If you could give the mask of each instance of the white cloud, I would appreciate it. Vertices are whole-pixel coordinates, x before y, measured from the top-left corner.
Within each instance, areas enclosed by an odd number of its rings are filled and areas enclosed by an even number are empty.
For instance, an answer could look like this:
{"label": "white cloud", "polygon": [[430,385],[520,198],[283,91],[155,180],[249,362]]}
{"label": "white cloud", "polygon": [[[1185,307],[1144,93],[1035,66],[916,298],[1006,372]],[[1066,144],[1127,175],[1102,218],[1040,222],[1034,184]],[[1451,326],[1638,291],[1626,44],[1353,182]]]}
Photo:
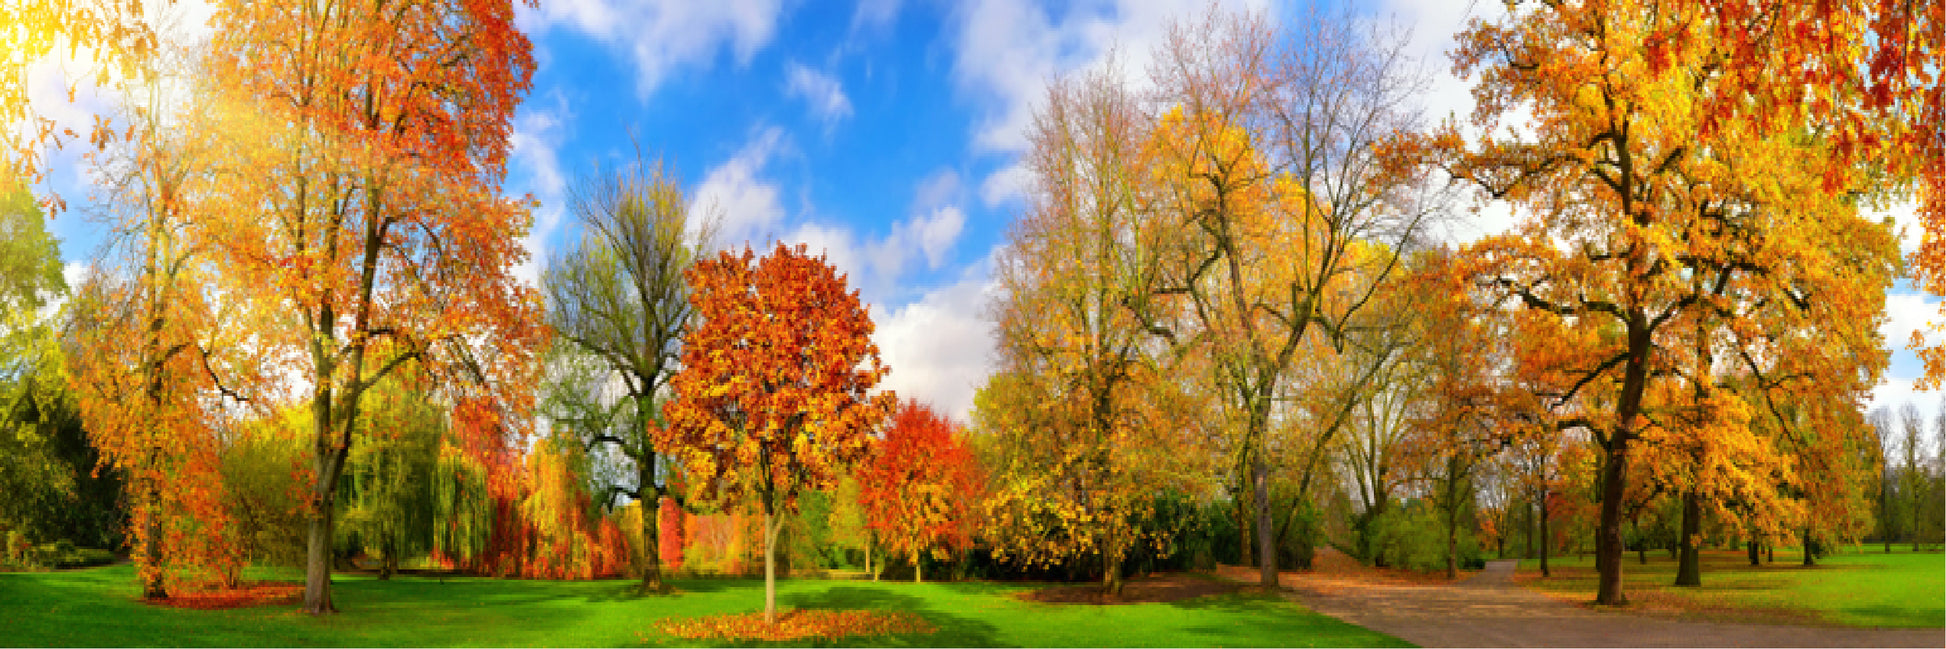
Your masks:
{"label": "white cloud", "polygon": [[[1036,103],[1044,97],[1046,82],[1062,74],[1100,64],[1113,49],[1130,81],[1141,86],[1151,53],[1163,40],[1171,20],[1192,15],[1206,7],[1206,0],[1115,0],[1066,6],[1058,15],[1030,0],[977,0],[959,6],[953,75],[962,93],[984,110],[972,134],[975,151],[1016,157],[1027,148],[1027,133]],[[982,182],[982,199],[990,206],[1016,196],[1025,188],[1016,171],[1003,169]],[[1244,9],[1262,9],[1268,0],[1238,0],[1223,3]]]}
{"label": "white cloud", "polygon": [[541,4],[540,9],[518,9],[518,26],[529,33],[560,24],[579,31],[611,47],[625,50],[636,66],[638,94],[646,98],[677,68],[688,65],[710,66],[719,52],[727,47],[739,66],[747,65],[755,54],[774,40],[783,9],[782,0],[555,0]]}
{"label": "white cloud", "polygon": [[1032,181],[1032,176],[1024,164],[1016,161],[989,174],[981,183],[980,193],[983,204],[991,209],[1011,198],[1023,196]]}
{"label": "white cloud", "polygon": [[902,399],[910,397],[931,403],[939,412],[967,424],[976,392],[991,373],[993,362],[993,337],[989,325],[981,315],[995,287],[982,264],[969,268],[958,282],[929,292],[920,299],[893,310],[889,316],[880,314],[874,338],[881,350],[882,358],[891,371],[881,386],[895,390]]}
{"label": "white cloud", "polygon": [[713,213],[722,217],[718,234],[718,244],[724,246],[756,245],[772,236],[772,230],[783,218],[785,213],[779,198],[780,192],[776,182],[763,175],[770,161],[782,147],[783,131],[776,126],[759,130],[752,140],[725,162],[709,170],[694,193],[694,207],[703,213]]}
{"label": "white cloud", "polygon": [[864,30],[883,30],[892,26],[901,8],[901,0],[859,0],[855,7],[850,28],[853,32]]}
{"label": "white cloud", "polygon": [[557,93],[554,97],[556,106],[551,109],[534,109],[519,116],[510,139],[512,147],[510,176],[522,179],[525,191],[534,195],[540,204],[536,209],[534,224],[520,242],[530,257],[514,269],[515,277],[533,286],[538,286],[540,272],[546,265],[547,240],[563,221],[566,180],[561,168],[558,152],[564,138],[565,123],[570,117],[565,99]]}
{"label": "white cloud", "polygon": [[853,113],[853,108],[840,83],[833,77],[793,61],[787,65],[785,93],[791,97],[804,99],[812,112],[823,122],[827,130]]}
{"label": "white cloud", "polygon": [[1927,345],[1938,345],[1941,341],[1939,334],[1931,330],[1929,324],[1939,318],[1939,299],[1927,296],[1921,293],[1897,292],[1887,292],[1885,306],[1888,318],[1879,328],[1887,345],[1895,350],[1904,350],[1915,331],[1925,331]]}

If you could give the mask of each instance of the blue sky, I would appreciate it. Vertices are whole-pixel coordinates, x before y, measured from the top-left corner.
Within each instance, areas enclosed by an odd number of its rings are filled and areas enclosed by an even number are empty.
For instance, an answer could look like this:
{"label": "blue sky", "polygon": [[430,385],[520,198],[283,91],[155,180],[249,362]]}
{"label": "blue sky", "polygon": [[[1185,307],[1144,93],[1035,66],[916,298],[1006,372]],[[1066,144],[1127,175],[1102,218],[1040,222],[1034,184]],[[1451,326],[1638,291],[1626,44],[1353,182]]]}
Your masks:
{"label": "blue sky", "polygon": [[[871,303],[885,362],[894,369],[886,385],[964,418],[991,364],[991,333],[982,315],[989,290],[988,263],[1019,203],[1025,130],[1047,78],[1097,64],[1114,47],[1126,71],[1139,77],[1170,19],[1202,10],[1204,0],[1087,0],[1047,3],[1036,0],[868,0],[833,2],[777,0],[543,0],[541,9],[520,8],[519,23],[534,41],[538,63],[533,89],[518,115],[507,189],[542,201],[527,245],[536,258],[520,271],[531,279],[551,255],[570,246],[578,232],[563,211],[564,187],[594,167],[629,163],[639,143],[646,154],[666,159],[701,208],[720,210],[729,243],[803,242],[826,253]],[[1432,82],[1424,106],[1435,116],[1471,110],[1466,83],[1449,75],[1443,53],[1467,16],[1499,11],[1498,2],[1469,3],[1459,0],[1389,0],[1358,5],[1371,16],[1405,26]],[[1888,340],[1898,351],[1880,402],[1904,401],[1920,368],[1903,346],[1911,331],[1937,312],[1917,295],[1903,289],[1892,293]],[[100,241],[99,224],[64,214],[54,227],[73,272],[83,269]],[[1506,227],[1505,210],[1487,209],[1484,217],[1455,227],[1454,237],[1465,239]],[[1267,10],[1274,18],[1290,8],[1272,0],[1243,0],[1225,4]],[[54,184],[74,187],[73,155],[62,154]],[[38,107],[59,88],[57,79],[36,94]],[[85,203],[86,190],[63,189],[71,204]],[[85,92],[79,109],[100,107],[100,99]],[[1921,408],[1933,410],[1937,397],[1923,394]],[[1892,214],[1911,222],[1909,205]]]}

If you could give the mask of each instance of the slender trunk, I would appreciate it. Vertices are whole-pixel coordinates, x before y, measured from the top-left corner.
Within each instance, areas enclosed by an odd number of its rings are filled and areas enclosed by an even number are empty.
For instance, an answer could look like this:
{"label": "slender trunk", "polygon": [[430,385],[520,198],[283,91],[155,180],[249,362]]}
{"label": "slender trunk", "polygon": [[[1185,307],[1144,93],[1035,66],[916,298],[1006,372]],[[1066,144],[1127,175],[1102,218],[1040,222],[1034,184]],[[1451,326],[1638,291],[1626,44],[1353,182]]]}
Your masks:
{"label": "slender trunk", "polygon": [[1250,510],[1247,490],[1239,490],[1236,509],[1238,529],[1239,551],[1239,565],[1255,567],[1255,563],[1253,555],[1254,540],[1248,514]]}
{"label": "slender trunk", "polygon": [[1540,552],[1539,557],[1541,572],[1544,578],[1551,576],[1549,565],[1549,558],[1551,542],[1548,532],[1548,521],[1547,490],[1543,488],[1539,505]]}
{"label": "slender trunk", "polygon": [[1526,524],[1522,529],[1526,532],[1525,547],[1525,558],[1531,559],[1536,557],[1535,548],[1535,527],[1536,523],[1534,514],[1535,504],[1530,502],[1524,509],[1524,513],[1527,519]]}
{"label": "slender trunk", "polygon": [[874,569],[873,562],[873,543],[868,533],[867,539],[865,545],[865,563],[866,571],[874,582],[879,581],[879,573]]}
{"label": "slender trunk", "polygon": [[776,516],[771,503],[764,502],[763,521],[765,572],[765,622],[770,625],[776,622],[775,589],[775,541],[778,530],[781,526],[781,517]]}
{"label": "slender trunk", "polygon": [[1125,553],[1120,547],[1119,542],[1110,539],[1108,548],[1103,552],[1104,568],[1103,582],[1104,592],[1109,599],[1119,598],[1122,592],[1124,583],[1122,572],[1122,558]]}
{"label": "slender trunk", "polygon": [[640,510],[639,531],[641,540],[643,562],[641,583],[637,586],[640,593],[662,592],[664,587],[660,566],[659,527],[661,496],[653,485],[653,473],[654,453],[648,453],[643,460],[638,461],[638,506]]}
{"label": "slender trunk", "polygon": [[922,570],[921,553],[918,549],[912,550],[912,560],[914,568],[914,583],[923,583]]}
{"label": "slender trunk", "polygon": [[151,600],[166,599],[168,595],[163,578],[161,544],[163,537],[163,531],[159,512],[152,512],[148,538],[144,545],[143,551],[150,569],[144,582],[144,598]]}
{"label": "slender trunk", "polygon": [[1251,468],[1256,515],[1256,533],[1259,551],[1260,583],[1264,586],[1274,588],[1278,586],[1277,557],[1274,541],[1268,490],[1268,468],[1260,448],[1254,454],[1251,461]]}
{"label": "slender trunk", "polygon": [[1775,563],[1775,549],[1774,544],[1767,544],[1764,545],[1766,553],[1766,563]]}
{"label": "slender trunk", "polygon": [[1761,557],[1759,544],[1754,538],[1747,542],[1747,556],[1751,566],[1759,566]]}
{"label": "slender trunk", "polygon": [[1802,551],[1803,555],[1802,565],[1806,567],[1810,567],[1815,565],[1816,543],[1812,536],[1813,530],[1807,526],[1803,533]]}
{"label": "slender trunk", "polygon": [[1700,495],[1696,490],[1690,489],[1683,496],[1679,565],[1675,586],[1701,586],[1700,571],[1700,520],[1701,516]]}
{"label": "slender trunk", "polygon": [[1449,512],[1446,529],[1446,577],[1450,580],[1458,577],[1456,558],[1457,542],[1456,534],[1457,526],[1456,515]]}

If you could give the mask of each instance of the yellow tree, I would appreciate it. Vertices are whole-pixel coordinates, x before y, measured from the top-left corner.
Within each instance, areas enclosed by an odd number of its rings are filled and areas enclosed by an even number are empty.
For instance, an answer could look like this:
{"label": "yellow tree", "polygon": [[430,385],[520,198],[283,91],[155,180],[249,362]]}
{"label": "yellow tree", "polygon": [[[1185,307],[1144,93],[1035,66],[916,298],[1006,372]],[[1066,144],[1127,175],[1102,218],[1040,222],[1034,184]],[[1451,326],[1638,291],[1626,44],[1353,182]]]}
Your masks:
{"label": "yellow tree", "polygon": [[[1151,74],[1167,108],[1149,139],[1152,180],[1163,195],[1157,209],[1178,233],[1157,292],[1178,297],[1192,316],[1169,336],[1176,345],[1209,345],[1218,382],[1239,419],[1240,456],[1254,502],[1261,582],[1274,586],[1277,573],[1269,489],[1268,431],[1284,415],[1277,408],[1302,377],[1298,365],[1309,345],[1338,355],[1361,325],[1360,316],[1393,281],[1402,253],[1424,233],[1433,203],[1415,189],[1417,167],[1392,144],[1414,125],[1408,99],[1414,84],[1395,41],[1347,15],[1311,14],[1286,33],[1269,28],[1260,15],[1226,15],[1213,10],[1203,20],[1174,27]],[[1342,395],[1297,454],[1299,493],[1303,499],[1350,405],[1363,390],[1363,379]],[[1377,365],[1363,364],[1366,378]]]}
{"label": "yellow tree", "polygon": [[871,342],[872,321],[856,290],[847,291],[844,278],[821,258],[781,244],[759,260],[750,249],[699,261],[686,272],[690,302],[698,320],[684,335],[680,370],[670,382],[675,397],[662,406],[668,425],[656,432],[655,444],[682,462],[691,491],[723,503],[740,503],[751,497],[761,509],[765,564],[765,621],[775,622],[775,545],[786,512],[795,510],[797,494],[804,489],[830,489],[843,471],[864,458],[872,445],[871,431],[883,423],[896,404],[895,394],[872,391],[888,370],[880,364],[876,345]]}
{"label": "yellow tree", "polygon": [[[1440,138],[1456,175],[1527,209],[1514,233],[1486,238],[1469,249],[1482,278],[1528,310],[1582,333],[1541,342],[1526,356],[1552,377],[1542,389],[1555,408],[1597,391],[1600,408],[1557,423],[1590,431],[1598,446],[1600,519],[1597,537],[1598,603],[1622,604],[1620,523],[1632,451],[1657,416],[1651,386],[1679,373],[1681,350],[1693,348],[1688,319],[1708,316],[1708,335],[1746,331],[1759,319],[1754,309],[1781,309],[1813,331],[1847,340],[1878,308],[1895,257],[1886,228],[1861,218],[1851,192],[1875,190],[1866,160],[1849,154],[1857,142],[1825,127],[1817,98],[1836,87],[1782,71],[1805,62],[1807,52],[1721,37],[1744,26],[1724,23],[1702,4],[1587,1],[1516,7],[1501,23],[1470,25],[1454,55],[1458,71],[1478,75],[1474,121],[1484,136],[1463,144],[1455,126]],[[1837,359],[1809,369],[1818,377],[1875,370],[1869,363]],[[1810,52],[1811,58],[1841,68],[1854,64],[1832,52]],[[1530,117],[1524,130],[1501,128],[1516,108]],[[1737,43],[1752,44],[1753,50],[1723,49]]]}
{"label": "yellow tree", "polygon": [[542,335],[535,292],[518,284],[510,271],[526,257],[518,242],[531,223],[525,204],[498,196],[509,148],[510,118],[534,68],[529,41],[513,27],[513,3],[413,1],[389,4],[236,0],[218,3],[209,73],[224,100],[222,197],[203,218],[221,223],[219,261],[229,294],[248,301],[282,326],[264,331],[260,349],[299,379],[288,389],[308,403],[314,421],[304,610],[317,615],[332,612],[329,573],[338,484],[361,419],[360,408],[368,389],[411,362],[445,376],[459,434],[504,436],[531,406],[532,357]]}
{"label": "yellow tree", "polygon": [[1163,233],[1148,220],[1150,197],[1143,183],[1141,140],[1148,126],[1112,63],[1079,76],[1053,81],[1031,131],[1027,162],[1033,175],[1026,211],[1013,225],[996,274],[1003,291],[994,308],[1001,368],[984,388],[977,422],[998,451],[989,505],[999,556],[1028,565],[1049,565],[1096,554],[1104,561],[1103,585],[1111,597],[1120,595],[1122,561],[1133,544],[1154,484],[1145,478],[1152,436],[1172,425],[1143,410],[1146,386],[1157,380],[1158,351],[1143,321],[1155,298]]}

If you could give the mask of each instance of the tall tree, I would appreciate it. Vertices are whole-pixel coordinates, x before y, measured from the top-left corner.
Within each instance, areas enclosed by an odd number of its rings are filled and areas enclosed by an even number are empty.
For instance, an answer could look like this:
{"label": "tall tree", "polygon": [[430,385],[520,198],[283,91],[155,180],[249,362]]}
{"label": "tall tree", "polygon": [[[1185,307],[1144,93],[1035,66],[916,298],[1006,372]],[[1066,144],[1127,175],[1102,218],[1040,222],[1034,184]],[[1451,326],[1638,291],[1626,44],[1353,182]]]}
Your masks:
{"label": "tall tree", "polygon": [[1152,194],[1146,190],[1140,144],[1148,125],[1113,63],[1080,76],[1054,80],[1030,130],[1027,162],[1033,177],[1026,210],[1008,231],[1009,242],[996,274],[1003,291],[993,307],[1001,367],[984,388],[976,422],[1001,454],[992,467],[994,495],[988,503],[999,557],[1029,565],[1047,565],[1082,556],[1100,556],[1107,593],[1118,597],[1123,582],[1122,563],[1136,538],[1154,484],[1145,469],[1163,446],[1153,443],[1172,423],[1152,418],[1146,393],[1157,384],[1159,357],[1142,315],[1155,308],[1162,232],[1148,216]]}
{"label": "tall tree", "polygon": [[[1414,167],[1389,144],[1415,124],[1410,98],[1416,84],[1402,53],[1403,42],[1366,29],[1362,20],[1317,9],[1283,33],[1268,26],[1262,15],[1228,15],[1213,9],[1203,20],[1176,25],[1157,54],[1152,76],[1167,110],[1150,145],[1164,197],[1160,210],[1177,224],[1182,241],[1159,292],[1187,297],[1193,305],[1195,332],[1174,336],[1181,345],[1193,337],[1219,351],[1215,369],[1240,421],[1242,461],[1254,502],[1261,583],[1275,586],[1277,573],[1269,487],[1268,432],[1280,414],[1276,406],[1298,378],[1295,368],[1307,344],[1341,353],[1359,315],[1391,281],[1401,253],[1421,237],[1430,209],[1412,189]],[[1330,447],[1335,428],[1312,435],[1297,475],[1302,499]]]}
{"label": "tall tree", "polygon": [[970,548],[984,489],[983,480],[961,428],[918,401],[908,400],[898,409],[871,459],[864,465],[857,477],[870,526],[885,540],[888,551],[908,554],[913,562],[915,581],[922,581],[923,556],[929,554],[945,559],[951,552]]}
{"label": "tall tree", "polygon": [[[1584,334],[1560,337],[1549,354],[1561,380],[1545,394],[1557,407],[1588,391],[1603,391],[1602,409],[1561,423],[1590,431],[1599,445],[1601,510],[1597,539],[1598,603],[1623,604],[1621,515],[1634,445],[1656,414],[1644,404],[1652,384],[1685,370],[1672,355],[1696,344],[1682,342],[1698,317],[1708,314],[1710,335],[1747,334],[1763,308],[1784,311],[1771,316],[1848,341],[1864,336],[1848,323],[1869,322],[1894,260],[1888,231],[1860,217],[1851,192],[1877,189],[1865,159],[1850,155],[1858,142],[1818,128],[1833,106],[1824,93],[1837,91],[1839,108],[1863,101],[1864,86],[1839,83],[1864,73],[1850,50],[1838,51],[1788,33],[1775,42],[1750,38],[1747,21],[1732,19],[1750,3],[1589,1],[1518,6],[1501,22],[1471,24],[1453,55],[1459,72],[1478,75],[1474,124],[1483,135],[1466,146],[1454,124],[1439,142],[1454,153],[1452,171],[1494,195],[1529,209],[1515,233],[1483,239],[1469,251],[1483,261],[1482,276],[1526,308]],[[1874,362],[1824,357],[1796,368],[1823,379],[1876,371]],[[1783,2],[1762,2],[1764,27],[1805,26],[1812,10]],[[1514,111],[1531,116],[1524,131],[1498,128]],[[1805,66],[1835,78],[1807,83]],[[1838,30],[1864,29],[1849,20]]]}
{"label": "tall tree", "polygon": [[505,436],[531,406],[532,356],[541,339],[537,295],[516,283],[511,270],[526,257],[518,242],[531,223],[525,203],[497,196],[505,171],[513,112],[534,68],[530,42],[515,28],[513,3],[408,1],[383,5],[229,0],[216,7],[210,76],[223,84],[225,164],[231,165],[219,209],[201,217],[222,222],[221,262],[229,294],[248,299],[282,326],[263,332],[261,350],[289,361],[312,411],[314,435],[304,610],[316,615],[334,612],[329,577],[339,481],[359,427],[363,398],[375,384],[412,361],[447,379],[457,433],[478,439]]}
{"label": "tall tree", "polygon": [[[599,390],[571,389],[551,417],[570,426],[585,445],[608,444],[635,465],[631,483],[603,486],[649,504],[673,493],[659,463],[653,430],[661,427],[659,400],[667,398],[665,388],[676,367],[682,335],[692,313],[682,273],[702,255],[715,227],[710,219],[694,217],[678,181],[667,175],[661,163],[639,160],[631,167],[596,174],[578,184],[569,197],[569,208],[583,229],[582,239],[574,248],[552,259],[543,278],[550,324],[572,352],[592,357],[601,369],[596,379],[620,378],[621,394],[608,397]],[[658,591],[663,588],[657,539],[657,516],[641,516],[642,591]]]}
{"label": "tall tree", "polygon": [[657,430],[655,444],[683,461],[691,490],[731,504],[752,497],[761,509],[765,555],[765,620],[775,622],[775,554],[777,534],[801,490],[831,488],[837,477],[869,452],[872,430],[881,425],[896,403],[894,394],[872,390],[887,372],[870,337],[874,326],[855,289],[847,292],[844,278],[821,258],[781,244],[759,260],[747,246],[740,255],[727,251],[700,261],[684,273],[698,322],[684,335],[680,370],[670,382],[675,397],[662,405],[668,425]]}

